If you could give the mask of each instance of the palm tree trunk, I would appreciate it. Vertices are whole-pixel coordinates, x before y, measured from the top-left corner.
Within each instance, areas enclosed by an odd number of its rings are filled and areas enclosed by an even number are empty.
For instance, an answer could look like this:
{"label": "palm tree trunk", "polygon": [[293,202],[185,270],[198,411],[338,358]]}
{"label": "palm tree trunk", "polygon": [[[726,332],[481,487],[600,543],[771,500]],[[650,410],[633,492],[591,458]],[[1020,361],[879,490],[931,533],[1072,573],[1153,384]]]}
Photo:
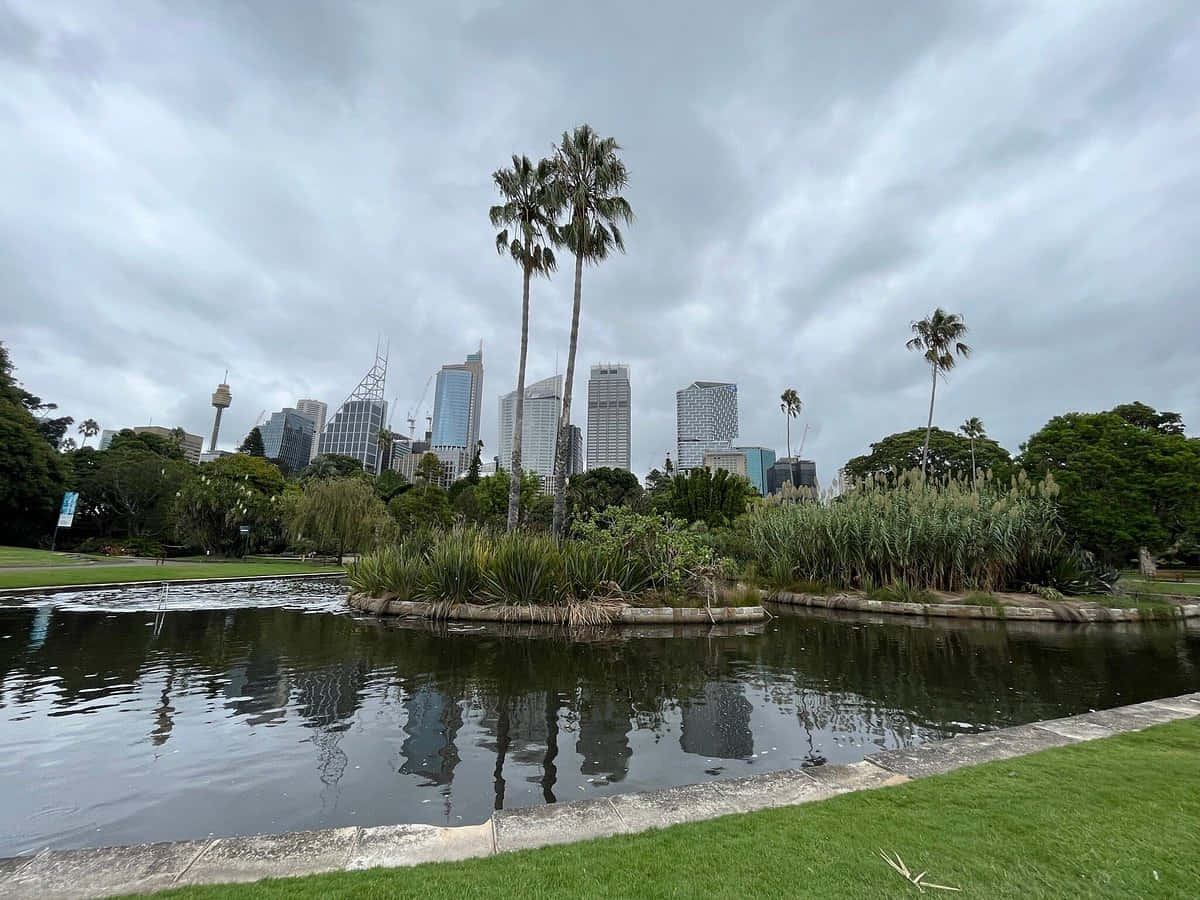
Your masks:
{"label": "palm tree trunk", "polygon": [[975,438],[972,433],[971,440],[972,479],[972,490],[977,490],[976,478],[977,466],[976,468],[975,445]]}
{"label": "palm tree trunk", "polygon": [[938,371],[936,366],[932,366],[932,379],[931,398],[925,439],[922,456],[922,480],[925,481],[927,477],[927,468],[929,447],[932,425],[932,421],[936,391],[936,382]]}
{"label": "palm tree trunk", "polygon": [[787,442],[788,458],[791,459],[790,440],[790,413],[785,412],[787,431]]}
{"label": "palm tree trunk", "polygon": [[507,519],[507,531],[511,532],[517,528],[519,522],[521,478],[524,399],[528,342],[529,312],[529,300],[531,269],[527,264],[524,268],[521,339],[511,461],[509,495]]}
{"label": "palm tree trunk", "polygon": [[565,513],[565,496],[567,457],[569,450],[570,424],[570,412],[581,305],[581,287],[583,264],[583,256],[581,252],[576,257],[573,310],[562,409],[555,458],[552,534],[561,538],[564,527]]}

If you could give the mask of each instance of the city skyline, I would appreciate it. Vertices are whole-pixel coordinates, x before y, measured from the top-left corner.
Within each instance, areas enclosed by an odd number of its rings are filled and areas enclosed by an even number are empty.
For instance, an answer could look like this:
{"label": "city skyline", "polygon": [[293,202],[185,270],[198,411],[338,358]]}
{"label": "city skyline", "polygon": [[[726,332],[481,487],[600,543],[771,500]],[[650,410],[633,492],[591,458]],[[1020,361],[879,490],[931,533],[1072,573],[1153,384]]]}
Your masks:
{"label": "city skyline", "polygon": [[[940,303],[963,315],[976,353],[938,388],[935,424],[950,431],[972,415],[1010,452],[1062,410],[1102,410],[1137,399],[1200,422],[1200,388],[1184,334],[1200,331],[1200,275],[1189,262],[1198,237],[1195,171],[1200,139],[1191,101],[1199,23],[1189,3],[947,4],[877,18],[855,4],[805,7],[752,2],[736,34],[716,8],[688,6],[689,41],[675,41],[682,6],[655,6],[635,31],[586,39],[613,52],[609,80],[583,85],[564,37],[581,23],[574,9],[528,30],[501,7],[356,7],[352,15],[323,2],[247,15],[220,4],[195,11],[163,6],[155,22],[178,37],[167,55],[146,43],[140,20],[101,4],[14,2],[5,7],[14,43],[0,91],[10,121],[2,255],[11,289],[0,304],[17,378],[78,421],[172,423],[208,438],[213,420],[210,394],[227,367],[234,403],[223,414],[219,449],[236,447],[262,410],[282,409],[303,396],[340,404],[374,333],[391,334],[399,421],[432,371],[486,340],[489,384],[514,386],[520,337],[520,272],[496,251],[486,209],[498,200],[490,174],[518,152],[542,157],[563,132],[586,120],[622,144],[637,221],[626,231],[628,251],[586,271],[576,385],[585,363],[619,359],[634,369],[632,469],[642,475],[674,446],[673,392],[698,376],[738,381],[741,441],[786,449],[779,393],[794,386],[805,406],[793,429],[826,478],[885,435],[925,425],[929,372],[903,346],[908,326]],[[565,253],[555,274],[532,285],[529,368],[543,374],[566,365],[573,281]],[[638,59],[661,58],[662,80],[651,95],[640,89]],[[495,454],[495,390],[484,399],[479,429]],[[572,417],[582,424],[586,392],[575,390]],[[436,79],[429,76],[449,57],[466,63]]]}

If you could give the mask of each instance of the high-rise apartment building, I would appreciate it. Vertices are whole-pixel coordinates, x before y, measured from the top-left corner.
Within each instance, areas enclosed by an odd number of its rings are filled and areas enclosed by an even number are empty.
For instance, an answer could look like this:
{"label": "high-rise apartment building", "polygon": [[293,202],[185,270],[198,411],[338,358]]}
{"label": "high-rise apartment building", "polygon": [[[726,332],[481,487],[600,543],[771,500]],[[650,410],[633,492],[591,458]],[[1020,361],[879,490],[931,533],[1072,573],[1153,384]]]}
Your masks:
{"label": "high-rise apartment building", "polygon": [[630,369],[628,365],[601,364],[592,366],[588,386],[587,433],[586,460],[588,468],[608,467],[630,470],[631,412]]}
{"label": "high-rise apartment building", "polygon": [[309,418],[314,424],[314,437],[310,452],[309,463],[318,453],[319,438],[326,424],[327,410],[326,403],[313,399],[298,399],[295,408],[298,413]]}
{"label": "high-rise apartment building", "polygon": [[359,460],[367,472],[377,475],[382,459],[378,438],[379,431],[385,428],[387,417],[387,404],[384,398],[388,352],[377,349],[375,363],[320,433],[318,453],[332,453],[349,456]]}
{"label": "high-rise apartment building", "polygon": [[473,456],[478,440],[483,378],[482,345],[479,350],[468,355],[464,364],[445,364],[437,374],[432,425],[432,443],[434,447],[449,448],[461,448]]}
{"label": "high-rise apartment building", "polygon": [[312,447],[315,436],[315,424],[311,418],[301,413],[296,408],[285,408],[274,413],[260,428],[266,458],[278,461],[284,468],[286,472],[298,472],[307,466],[312,455]]}
{"label": "high-rise apartment building", "polygon": [[748,478],[762,496],[766,496],[768,492],[768,473],[776,458],[775,450],[769,448],[753,446],[734,447],[746,456],[746,474]]}
{"label": "high-rise apartment building", "polygon": [[737,385],[733,383],[698,381],[677,392],[677,450],[676,467],[681,473],[702,466],[705,452],[709,450],[729,450],[738,433]]}
{"label": "high-rise apartment building", "polygon": [[[553,474],[557,430],[561,413],[563,392],[563,376],[557,375],[526,386],[523,413],[521,466],[523,470],[535,472],[542,478],[543,491],[549,491]],[[511,467],[513,437],[515,432],[515,412],[517,394],[515,390],[499,398],[499,462],[506,469]]]}

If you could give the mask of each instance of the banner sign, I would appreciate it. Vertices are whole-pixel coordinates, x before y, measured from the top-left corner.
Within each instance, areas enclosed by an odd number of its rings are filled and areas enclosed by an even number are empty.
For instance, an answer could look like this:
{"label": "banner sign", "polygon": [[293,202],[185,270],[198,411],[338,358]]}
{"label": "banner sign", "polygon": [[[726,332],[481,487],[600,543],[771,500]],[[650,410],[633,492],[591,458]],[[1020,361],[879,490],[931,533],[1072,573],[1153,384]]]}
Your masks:
{"label": "banner sign", "polygon": [[65,492],[63,498],[58,521],[58,527],[63,528],[67,528],[71,527],[75,513],[78,497],[78,492]]}

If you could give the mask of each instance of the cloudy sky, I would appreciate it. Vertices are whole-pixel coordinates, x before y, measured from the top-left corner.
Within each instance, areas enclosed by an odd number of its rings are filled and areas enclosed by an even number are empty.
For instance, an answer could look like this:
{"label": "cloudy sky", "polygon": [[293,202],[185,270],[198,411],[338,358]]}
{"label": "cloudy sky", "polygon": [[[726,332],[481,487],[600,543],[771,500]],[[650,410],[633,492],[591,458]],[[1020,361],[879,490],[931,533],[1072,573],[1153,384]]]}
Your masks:
{"label": "cloudy sky", "polygon": [[[949,428],[976,414],[1011,451],[1053,414],[1139,400],[1183,413],[1192,434],[1200,423],[1200,9],[1193,0],[1058,0],[1054,2],[690,2],[534,3],[464,0],[430,3],[264,0],[186,2],[0,0],[0,332],[28,389],[108,428],[153,422],[208,435],[209,395],[227,367],[234,398],[223,428],[224,445],[235,445],[259,416],[308,395],[338,405],[370,365],[378,334],[390,339],[389,399],[398,396],[397,431],[433,371],[484,342],[484,442],[495,453],[497,396],[515,386],[521,281],[515,265],[496,256],[486,211],[495,198],[489,174],[516,152],[544,156],[563,130],[585,121],[621,142],[631,175],[628,254],[585,272],[576,406],[581,420],[588,365],[609,360],[632,364],[634,468],[643,474],[674,445],[674,391],[697,379],[737,381],[743,442],[784,448],[780,391],[795,386],[806,405],[798,425],[823,482],[881,435],[925,424],[929,375],[904,345],[910,322],[940,305],[964,315],[976,353],[940,389],[936,423]],[[535,287],[529,377],[535,381],[565,362],[571,298],[569,270]]]}

